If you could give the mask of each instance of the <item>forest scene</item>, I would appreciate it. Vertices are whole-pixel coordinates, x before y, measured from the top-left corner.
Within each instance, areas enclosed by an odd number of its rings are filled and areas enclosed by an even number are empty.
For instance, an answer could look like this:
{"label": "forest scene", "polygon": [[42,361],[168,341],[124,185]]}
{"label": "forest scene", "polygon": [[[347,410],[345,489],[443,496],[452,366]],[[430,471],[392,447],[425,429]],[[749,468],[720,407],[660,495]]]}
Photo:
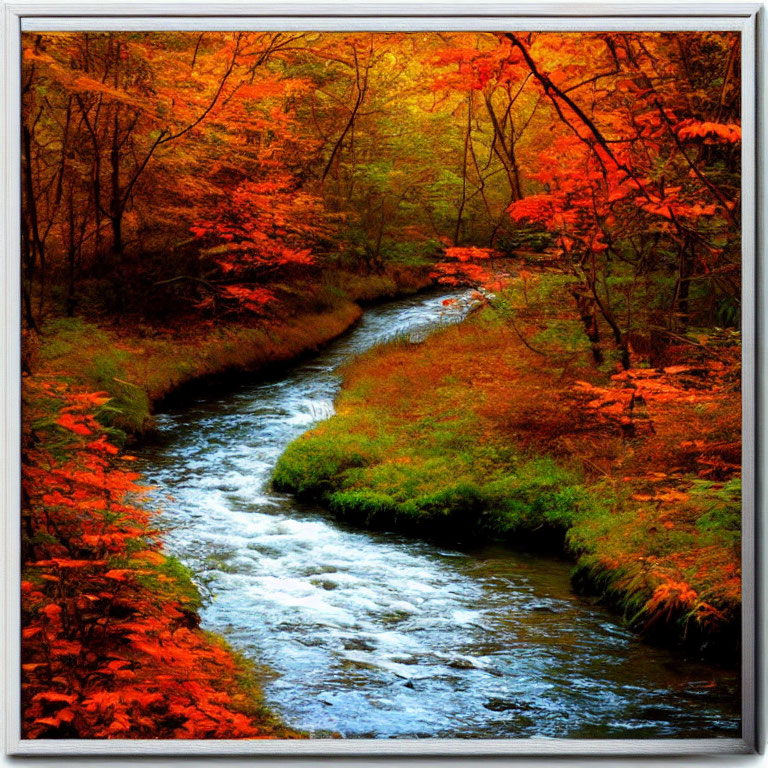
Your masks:
{"label": "forest scene", "polygon": [[728,32],[188,32],[23,32],[21,97],[22,261],[21,715],[23,739],[652,738],[738,737],[741,729],[741,95],[739,34]]}

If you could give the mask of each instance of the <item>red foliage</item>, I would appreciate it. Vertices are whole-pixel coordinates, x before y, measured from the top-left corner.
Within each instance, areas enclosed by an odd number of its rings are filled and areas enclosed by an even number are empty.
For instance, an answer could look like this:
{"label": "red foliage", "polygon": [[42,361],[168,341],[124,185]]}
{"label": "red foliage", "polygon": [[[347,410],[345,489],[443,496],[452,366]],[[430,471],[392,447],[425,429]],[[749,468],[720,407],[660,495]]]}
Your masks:
{"label": "red foliage", "polygon": [[706,121],[702,122],[691,121],[687,121],[678,126],[677,131],[678,137],[683,140],[699,139],[703,139],[705,144],[713,144],[718,143],[733,144],[741,142],[741,127],[737,124],[723,124]]}
{"label": "red foliage", "polygon": [[478,286],[491,290],[494,284],[498,284],[499,278],[488,265],[477,263],[491,261],[497,254],[491,249],[479,248],[474,247],[448,247],[445,251],[445,257],[451,261],[440,262],[435,265],[432,277],[443,284],[455,286],[462,285]]}
{"label": "red foliage", "polygon": [[[88,409],[107,401],[101,394],[72,392],[66,385],[25,379],[25,418],[30,445],[24,453],[24,499],[25,559],[22,586],[22,726],[23,738],[250,738],[264,735],[253,720],[238,710],[245,703],[233,684],[239,672],[231,655],[195,628],[196,621],[160,550],[150,513],[130,500],[141,492],[137,474],[118,468],[112,443]],[[59,429],[39,425],[43,408],[56,408],[55,423],[67,430],[63,441]]]}
{"label": "red foliage", "polygon": [[191,230],[195,237],[215,248],[215,261],[227,280],[234,279],[237,283],[225,285],[220,292],[223,299],[236,301],[244,310],[257,312],[273,299],[275,294],[258,284],[282,268],[313,265],[312,245],[325,231],[325,217],[320,199],[301,190],[296,181],[290,174],[272,170],[269,181],[243,183],[234,190],[227,204],[217,209],[214,217],[199,221]]}

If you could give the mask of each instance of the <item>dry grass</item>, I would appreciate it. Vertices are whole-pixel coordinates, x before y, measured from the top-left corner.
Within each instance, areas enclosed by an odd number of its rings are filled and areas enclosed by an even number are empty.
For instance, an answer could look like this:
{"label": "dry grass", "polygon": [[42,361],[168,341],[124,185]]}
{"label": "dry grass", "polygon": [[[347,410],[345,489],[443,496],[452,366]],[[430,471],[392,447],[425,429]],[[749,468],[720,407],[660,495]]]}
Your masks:
{"label": "dry grass", "polygon": [[[521,542],[548,535],[552,546],[561,546],[565,529],[569,548],[578,559],[575,582],[618,606],[630,622],[652,634],[703,643],[718,637],[732,649],[737,641],[740,604],[740,524],[738,350],[732,346],[719,350],[728,363],[703,365],[694,346],[673,352],[686,371],[668,373],[640,369],[636,379],[619,376],[613,361],[596,367],[570,304],[562,299],[563,278],[543,274],[536,284],[510,290],[498,311],[487,309],[463,325],[438,332],[421,344],[396,343],[369,353],[347,368],[337,415],[289,447],[274,476],[278,485],[324,499],[339,515],[363,524],[446,538],[495,537]],[[586,393],[579,381],[622,402],[629,392],[645,393],[644,401],[630,412],[616,406],[596,407],[594,392]]]}

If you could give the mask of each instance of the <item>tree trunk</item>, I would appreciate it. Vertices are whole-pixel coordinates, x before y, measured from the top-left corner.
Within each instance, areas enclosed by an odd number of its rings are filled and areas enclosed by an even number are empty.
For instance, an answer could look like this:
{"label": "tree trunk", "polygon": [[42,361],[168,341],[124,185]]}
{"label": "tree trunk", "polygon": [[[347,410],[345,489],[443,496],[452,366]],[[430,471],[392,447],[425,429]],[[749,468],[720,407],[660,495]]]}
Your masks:
{"label": "tree trunk", "polygon": [[75,231],[74,195],[71,193],[69,202],[68,221],[68,252],[67,256],[68,272],[68,280],[66,306],[66,313],[68,317],[73,317],[75,306],[75,266],[76,254]]}
{"label": "tree trunk", "polygon": [[461,226],[464,208],[466,203],[467,165],[471,135],[472,103],[472,95],[470,91],[468,95],[467,110],[467,123],[463,153],[462,180],[462,189],[461,200],[459,205],[454,235],[454,247],[459,245]]}
{"label": "tree trunk", "polygon": [[588,338],[591,344],[591,348],[593,359],[596,364],[600,364],[605,360],[600,345],[600,336],[594,299],[585,295],[574,288],[571,293],[575,300],[583,324]]}

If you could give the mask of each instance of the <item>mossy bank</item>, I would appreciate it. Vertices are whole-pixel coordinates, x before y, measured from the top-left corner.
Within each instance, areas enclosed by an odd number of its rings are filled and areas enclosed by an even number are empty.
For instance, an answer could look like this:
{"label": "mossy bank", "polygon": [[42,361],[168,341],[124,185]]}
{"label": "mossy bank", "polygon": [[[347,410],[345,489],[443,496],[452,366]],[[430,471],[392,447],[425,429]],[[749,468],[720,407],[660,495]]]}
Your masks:
{"label": "mossy bank", "polygon": [[389,270],[379,275],[362,275],[342,270],[328,271],[318,283],[297,284],[274,289],[281,299],[263,317],[239,318],[225,322],[179,321],[166,327],[134,321],[104,323],[79,317],[56,317],[44,322],[40,336],[29,334],[25,346],[28,358],[25,364],[33,371],[49,371],[79,386],[106,393],[112,398],[108,408],[102,409],[100,419],[116,429],[115,440],[139,435],[152,428],[152,409],[190,385],[199,386],[281,365],[318,349],[353,326],[362,315],[361,304],[414,293],[431,285],[428,265]]}
{"label": "mossy bank", "polygon": [[288,446],[272,477],[275,487],[324,504],[340,519],[365,527],[397,531],[448,542],[502,540],[516,546],[568,551],[575,558],[574,585],[613,605],[633,627],[656,639],[721,653],[734,660],[737,656],[740,612],[740,477],[733,472],[713,476],[702,471],[690,447],[695,439],[721,447],[738,441],[733,392],[727,383],[713,395],[706,381],[695,380],[695,366],[668,367],[672,374],[645,368],[637,381],[664,382],[667,388],[695,386],[711,395],[705,401],[680,396],[648,402],[644,420],[636,413],[630,437],[620,418],[613,422],[581,396],[585,387],[623,387],[613,360],[597,366],[571,306],[556,299],[568,278],[544,272],[521,290],[519,282],[495,303],[458,326],[439,331],[418,345],[404,340],[370,352],[347,367],[336,415]]}
{"label": "mossy bank", "polygon": [[[159,737],[300,738],[306,735],[284,726],[262,701],[259,669],[199,626],[200,597],[191,572],[173,557],[162,553],[152,513],[135,503],[142,479],[130,469],[133,458],[121,447],[150,427],[153,406],[189,382],[281,364],[320,347],[352,326],[363,312],[355,301],[415,290],[429,283],[426,272],[406,276],[378,275],[369,280],[350,274],[335,275],[317,287],[305,286],[269,316],[238,323],[197,323],[162,329],[136,323],[100,323],[75,317],[51,319],[43,325],[42,334],[28,339],[23,391],[25,489],[22,516],[22,625],[26,640],[24,654],[24,732],[28,738],[72,738],[95,734],[133,738]],[[151,704],[156,720],[147,719],[143,710]],[[166,698],[158,690],[158,680],[165,680]],[[94,640],[92,626],[102,627]]]}

